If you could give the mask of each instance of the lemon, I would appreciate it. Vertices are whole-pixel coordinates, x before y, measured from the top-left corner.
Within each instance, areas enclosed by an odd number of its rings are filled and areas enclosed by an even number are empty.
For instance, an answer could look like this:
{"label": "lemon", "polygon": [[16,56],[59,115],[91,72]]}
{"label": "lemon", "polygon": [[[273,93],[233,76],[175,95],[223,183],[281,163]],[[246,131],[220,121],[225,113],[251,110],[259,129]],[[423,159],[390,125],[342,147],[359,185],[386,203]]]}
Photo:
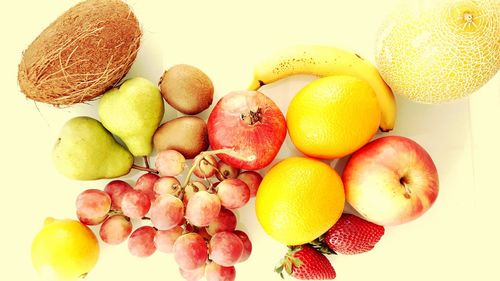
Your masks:
{"label": "lemon", "polygon": [[264,177],[259,187],[256,197],[256,214],[259,221],[266,233],[276,240],[286,245],[299,245],[312,241],[328,230],[339,218],[344,208],[345,196],[342,181],[336,172],[328,165],[318,160],[302,157],[290,157],[274,165]]}
{"label": "lemon", "polygon": [[298,92],[294,97],[289,105],[286,118],[289,133],[292,141],[297,148],[305,154],[316,158],[329,159],[343,157],[357,150],[369,141],[377,131],[380,123],[381,113],[375,93],[367,82],[351,76],[330,76],[313,81]]}
{"label": "lemon", "polygon": [[99,253],[99,249],[98,242],[94,234],[89,228],[78,221],[69,219],[58,220],[47,218],[43,228],[35,237],[32,244],[32,263],[37,272],[41,275],[42,280],[74,280],[88,273],[95,265],[98,259]]}
{"label": "lemon", "polygon": [[439,103],[467,96],[478,89],[494,76],[500,68],[500,0],[418,0],[401,2],[387,18],[382,25],[377,36],[376,51],[376,63],[380,73],[394,93],[405,96],[411,100],[424,103]]}

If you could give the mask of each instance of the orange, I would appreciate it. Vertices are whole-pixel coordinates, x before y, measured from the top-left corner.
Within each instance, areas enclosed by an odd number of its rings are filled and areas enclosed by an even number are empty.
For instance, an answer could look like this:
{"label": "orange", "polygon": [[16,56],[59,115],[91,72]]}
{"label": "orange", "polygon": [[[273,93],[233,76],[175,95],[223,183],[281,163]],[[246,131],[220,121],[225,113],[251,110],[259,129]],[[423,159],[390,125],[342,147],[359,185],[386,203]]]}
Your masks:
{"label": "orange", "polygon": [[330,76],[313,81],[298,92],[292,100],[288,108],[286,119],[291,140],[298,149],[305,154],[316,158],[329,159],[338,158],[348,155],[360,148],[370,140],[377,131],[380,121],[381,113],[375,93],[367,82],[351,76]]}
{"label": "orange", "polygon": [[283,160],[272,167],[264,177],[259,187],[256,197],[256,214],[259,221],[266,233],[276,240],[286,245],[299,245],[312,241],[321,235],[334,225],[342,213],[344,207],[345,199],[343,184],[337,173],[328,165],[318,160],[304,157],[293,157]]}

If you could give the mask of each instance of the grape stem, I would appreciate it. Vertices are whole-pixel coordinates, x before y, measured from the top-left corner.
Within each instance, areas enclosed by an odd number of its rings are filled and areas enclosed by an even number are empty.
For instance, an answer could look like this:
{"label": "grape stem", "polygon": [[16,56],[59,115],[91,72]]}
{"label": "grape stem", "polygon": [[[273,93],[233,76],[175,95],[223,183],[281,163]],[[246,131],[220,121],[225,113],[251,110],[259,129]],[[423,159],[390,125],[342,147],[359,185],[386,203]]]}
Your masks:
{"label": "grape stem", "polygon": [[220,170],[216,165],[214,165],[208,161],[207,162],[208,164],[212,166],[219,175],[220,176],[222,177],[220,178],[227,179],[227,178]]}
{"label": "grape stem", "polygon": [[110,217],[116,215],[123,215],[123,212],[120,210],[111,209],[108,213],[109,218]]}
{"label": "grape stem", "polygon": [[256,157],[255,155],[248,156],[244,156],[237,152],[232,148],[223,148],[225,149],[221,149],[209,151],[203,151],[198,155],[202,156],[195,160],[195,161],[191,167],[182,186],[182,188],[184,188],[189,184],[191,176],[196,168],[200,163],[201,159],[202,160],[207,156],[219,154],[225,154],[238,159],[245,161],[253,161],[257,158]]}
{"label": "grape stem", "polygon": [[139,166],[134,164],[132,165],[132,169],[140,170],[142,171],[146,171],[150,173],[158,174],[160,173],[156,170],[148,167]]}
{"label": "grape stem", "polygon": [[203,157],[203,159],[199,162],[198,166],[203,173],[204,180],[208,183],[209,187],[209,191],[211,191],[213,185],[211,181],[207,178],[206,174],[201,168],[202,161],[205,161],[206,164],[211,166],[221,177],[225,179],[226,178],[220,171],[217,166],[211,163],[207,158]]}
{"label": "grape stem", "polygon": [[[130,221],[130,217],[126,216],[125,215],[121,210],[112,209],[107,213],[108,217],[109,217],[117,215],[121,215],[125,217],[128,221]],[[145,216],[140,219],[144,220],[151,220],[151,218],[149,217]]]}

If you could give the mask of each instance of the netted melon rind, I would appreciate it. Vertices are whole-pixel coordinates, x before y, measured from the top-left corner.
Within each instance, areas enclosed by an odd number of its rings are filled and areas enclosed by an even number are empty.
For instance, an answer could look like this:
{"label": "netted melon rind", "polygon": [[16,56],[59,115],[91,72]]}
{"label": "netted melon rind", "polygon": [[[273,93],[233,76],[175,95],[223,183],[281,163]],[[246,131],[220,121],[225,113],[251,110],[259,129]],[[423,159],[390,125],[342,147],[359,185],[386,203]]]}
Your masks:
{"label": "netted melon rind", "polygon": [[[405,96],[414,101],[425,103],[438,103],[452,100],[467,96],[476,91],[496,74],[500,68],[500,0],[482,0],[476,1],[424,0],[416,2],[406,1],[393,12],[383,24],[379,32],[376,47],[376,60],[377,66],[382,76],[394,93]],[[459,16],[465,12],[470,12],[474,17],[474,24],[464,24]]]}

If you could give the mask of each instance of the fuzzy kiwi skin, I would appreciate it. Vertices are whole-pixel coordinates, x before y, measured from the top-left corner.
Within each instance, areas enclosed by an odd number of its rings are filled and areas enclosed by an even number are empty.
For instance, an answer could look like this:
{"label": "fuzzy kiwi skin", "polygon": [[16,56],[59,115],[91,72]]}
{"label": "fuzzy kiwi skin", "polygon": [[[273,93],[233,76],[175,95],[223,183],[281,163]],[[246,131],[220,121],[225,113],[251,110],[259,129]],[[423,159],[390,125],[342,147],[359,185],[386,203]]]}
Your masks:
{"label": "fuzzy kiwi skin", "polygon": [[209,145],[208,138],[207,126],[204,120],[195,116],[183,116],[171,120],[163,124],[158,128],[153,137],[153,143],[156,150],[159,151],[167,149],[172,149],[181,153],[187,159],[191,159],[198,155],[202,151],[207,150]]}
{"label": "fuzzy kiwi skin", "polygon": [[212,104],[214,92],[214,87],[212,82],[208,76],[196,67],[184,64],[178,64],[165,71],[160,80],[160,90],[166,102],[175,109],[185,114],[193,115],[201,112],[208,108]]}

